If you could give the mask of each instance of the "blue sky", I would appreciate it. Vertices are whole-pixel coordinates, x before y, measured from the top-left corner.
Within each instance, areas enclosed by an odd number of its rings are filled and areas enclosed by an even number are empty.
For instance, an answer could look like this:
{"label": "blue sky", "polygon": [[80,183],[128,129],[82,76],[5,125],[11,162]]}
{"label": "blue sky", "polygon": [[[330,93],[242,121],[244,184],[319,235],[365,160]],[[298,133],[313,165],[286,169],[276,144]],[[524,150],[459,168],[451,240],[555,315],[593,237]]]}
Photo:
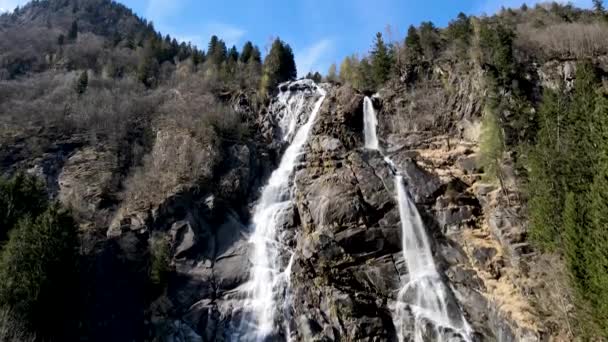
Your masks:
{"label": "blue sky", "polygon": [[[401,39],[410,24],[416,25],[422,21],[430,20],[438,26],[444,26],[460,12],[471,14],[493,13],[501,7],[519,7],[523,2],[534,4],[536,0],[342,0],[235,0],[229,1],[213,0],[118,0],[153,22],[156,28],[164,34],[169,34],[181,40],[190,41],[204,50],[211,34],[216,34],[230,45],[234,44],[240,49],[245,41],[250,40],[259,46],[263,52],[273,37],[279,37],[289,43],[295,52],[299,75],[304,74],[311,70],[325,73],[332,62],[339,63],[345,56],[353,53],[366,54],[369,50],[376,32],[386,32],[387,25],[391,27],[394,39]],[[0,10],[9,10],[28,1],[22,0],[0,0]],[[589,8],[592,0],[574,0],[574,5]]]}

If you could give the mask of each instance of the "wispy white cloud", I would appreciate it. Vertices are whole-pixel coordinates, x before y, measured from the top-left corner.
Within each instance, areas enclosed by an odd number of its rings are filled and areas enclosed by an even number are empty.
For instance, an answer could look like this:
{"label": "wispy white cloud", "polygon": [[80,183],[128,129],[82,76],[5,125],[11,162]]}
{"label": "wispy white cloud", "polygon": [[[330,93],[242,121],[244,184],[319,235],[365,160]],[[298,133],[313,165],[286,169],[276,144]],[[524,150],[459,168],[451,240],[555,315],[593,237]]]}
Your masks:
{"label": "wispy white cloud", "polygon": [[329,67],[330,61],[331,59],[329,55],[334,45],[332,39],[325,38],[301,50],[297,50],[295,53],[295,58],[297,66],[298,74],[300,77],[312,71],[326,72]]}
{"label": "wispy white cloud", "polygon": [[27,0],[0,0],[0,13],[7,12],[12,12],[17,6],[21,6],[27,3],[29,1]]}
{"label": "wispy white cloud", "polygon": [[169,1],[165,0],[147,0],[147,6],[145,12],[145,17],[150,20],[151,20],[157,24],[161,24],[166,20],[175,15],[178,14],[184,5],[184,1],[180,0],[173,0]]}
{"label": "wispy white cloud", "polygon": [[[188,31],[181,34],[176,34],[176,38],[181,41],[189,42],[201,49],[205,50],[212,35],[216,35],[225,42],[228,48],[234,45],[239,49],[246,31],[238,27],[222,23],[214,22],[203,26],[203,28]],[[197,33],[190,33],[195,32]]]}
{"label": "wispy white cloud", "polygon": [[237,45],[241,43],[241,39],[246,33],[246,31],[238,27],[226,23],[213,21],[198,25],[191,23],[185,26],[175,23],[184,12],[192,6],[193,2],[189,0],[147,0],[147,4],[145,12],[145,17],[154,22],[156,29],[164,33],[170,34],[180,41],[189,42],[202,49],[205,49],[211,36],[215,35],[224,40],[227,46]]}
{"label": "wispy white cloud", "polygon": [[209,37],[214,34],[223,39],[228,47],[239,44],[241,39],[246,33],[246,31],[238,27],[223,23],[213,22],[206,25],[204,32],[206,32]]}
{"label": "wispy white cloud", "polygon": [[[482,1],[475,11],[476,14],[480,14],[484,13],[489,15],[495,13],[501,9],[501,7],[510,8],[516,8],[520,6],[525,3],[529,6],[532,6],[538,3],[544,3],[549,2],[546,0],[486,0]],[[592,0],[556,0],[557,2],[566,4],[567,3],[571,3],[577,7],[588,8],[592,6]]]}

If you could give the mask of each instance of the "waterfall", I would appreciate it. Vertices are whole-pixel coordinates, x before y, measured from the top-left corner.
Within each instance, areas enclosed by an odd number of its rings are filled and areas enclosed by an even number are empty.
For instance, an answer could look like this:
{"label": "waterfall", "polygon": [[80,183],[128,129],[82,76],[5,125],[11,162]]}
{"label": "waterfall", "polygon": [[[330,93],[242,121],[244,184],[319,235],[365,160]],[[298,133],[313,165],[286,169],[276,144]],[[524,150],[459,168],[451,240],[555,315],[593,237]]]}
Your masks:
{"label": "waterfall", "polygon": [[[433,258],[428,237],[420,215],[413,201],[406,190],[403,178],[394,163],[389,157],[385,156],[384,160],[395,175],[394,179],[397,196],[402,232],[402,243],[403,255],[408,271],[406,282],[402,282],[393,311],[393,320],[399,341],[411,341],[420,342],[432,340],[437,341],[470,341],[471,330],[456,304],[449,307],[448,302],[450,293],[437,271]],[[374,150],[379,150],[375,127],[378,123],[371,99],[366,97],[364,105],[364,121],[365,147]]]}
{"label": "waterfall", "polygon": [[379,145],[376,131],[377,129],[377,120],[374,109],[372,100],[368,97],[365,97],[364,102],[364,130],[365,144],[365,148],[375,150],[379,150]]}
{"label": "waterfall", "polygon": [[[250,318],[246,330],[250,331],[246,337],[239,336],[237,340],[258,341],[263,341],[270,336],[277,333],[278,326],[286,324],[284,317],[277,317],[277,313],[284,305],[279,305],[279,301],[283,299],[288,290],[293,259],[293,254],[285,245],[279,235],[279,227],[286,211],[290,206],[293,200],[292,181],[294,170],[325,97],[326,92],[311,81],[299,81],[307,84],[320,95],[305,123],[296,132],[297,122],[305,103],[312,95],[299,89],[282,91],[278,100],[283,101],[286,105],[279,125],[283,131],[284,139],[289,139],[289,136],[295,134],[291,143],[286,150],[277,169],[273,172],[267,184],[263,189],[261,197],[253,212],[253,232],[249,240],[253,247],[252,260],[252,269],[250,273],[250,280],[247,285],[247,298],[244,309],[248,311]],[[289,256],[289,262],[285,265],[285,256]]]}

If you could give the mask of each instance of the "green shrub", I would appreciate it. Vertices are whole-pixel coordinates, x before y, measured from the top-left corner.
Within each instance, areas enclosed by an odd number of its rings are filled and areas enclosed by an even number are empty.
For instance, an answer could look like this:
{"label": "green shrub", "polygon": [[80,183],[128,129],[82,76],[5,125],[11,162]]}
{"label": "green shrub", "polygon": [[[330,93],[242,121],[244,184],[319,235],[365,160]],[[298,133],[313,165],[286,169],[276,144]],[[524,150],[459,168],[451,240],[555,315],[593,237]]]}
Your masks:
{"label": "green shrub", "polygon": [[152,284],[160,288],[164,288],[167,284],[167,280],[170,270],[170,247],[168,241],[161,236],[153,236],[150,241],[150,280]]}

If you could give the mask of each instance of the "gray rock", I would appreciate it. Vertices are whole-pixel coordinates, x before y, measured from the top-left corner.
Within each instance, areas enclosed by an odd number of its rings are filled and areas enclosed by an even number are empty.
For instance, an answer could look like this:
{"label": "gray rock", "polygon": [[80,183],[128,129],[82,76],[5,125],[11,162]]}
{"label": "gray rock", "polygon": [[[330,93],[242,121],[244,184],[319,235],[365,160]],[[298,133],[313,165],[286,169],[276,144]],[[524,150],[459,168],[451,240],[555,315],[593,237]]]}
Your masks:
{"label": "gray rock", "polygon": [[183,257],[187,253],[196,245],[197,239],[194,229],[192,227],[190,222],[186,221],[178,221],[171,226],[170,234],[172,238],[173,242],[174,250],[174,257],[177,258]]}

